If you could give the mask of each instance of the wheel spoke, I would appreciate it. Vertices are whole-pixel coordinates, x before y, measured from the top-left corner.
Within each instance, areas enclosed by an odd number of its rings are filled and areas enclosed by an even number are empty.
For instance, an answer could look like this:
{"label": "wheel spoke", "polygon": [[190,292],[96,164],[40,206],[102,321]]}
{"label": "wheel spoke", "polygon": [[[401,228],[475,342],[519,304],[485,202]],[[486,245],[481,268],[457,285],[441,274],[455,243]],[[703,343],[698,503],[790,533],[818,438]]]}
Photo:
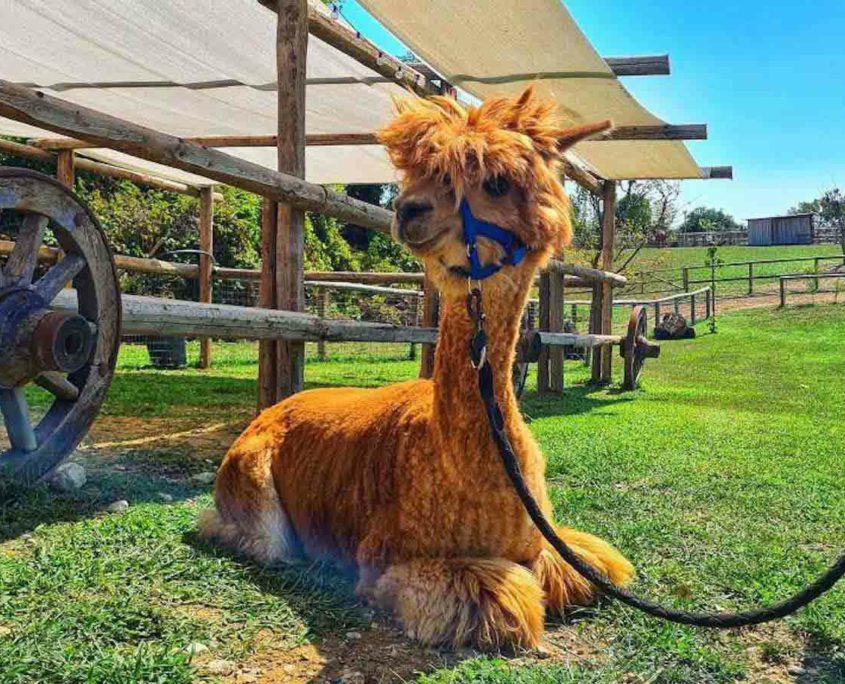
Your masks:
{"label": "wheel spoke", "polygon": [[59,399],[74,401],[79,397],[79,388],[58,372],[52,371],[45,371],[38,375],[34,381],[37,385],[50,392]]}
{"label": "wheel spoke", "polygon": [[11,389],[0,389],[0,409],[3,415],[9,440],[13,448],[28,452],[33,451],[37,448],[37,444],[34,431],[30,420],[27,402],[22,386]]}
{"label": "wheel spoke", "polygon": [[48,303],[52,301],[65,286],[69,282],[85,268],[86,262],[81,256],[71,253],[68,254],[35,283],[34,288],[37,293]]}
{"label": "wheel spoke", "polygon": [[5,286],[30,285],[35,270],[44,232],[48,224],[48,218],[38,214],[27,214],[23,220],[12,251],[8,258],[3,273],[2,284]]}

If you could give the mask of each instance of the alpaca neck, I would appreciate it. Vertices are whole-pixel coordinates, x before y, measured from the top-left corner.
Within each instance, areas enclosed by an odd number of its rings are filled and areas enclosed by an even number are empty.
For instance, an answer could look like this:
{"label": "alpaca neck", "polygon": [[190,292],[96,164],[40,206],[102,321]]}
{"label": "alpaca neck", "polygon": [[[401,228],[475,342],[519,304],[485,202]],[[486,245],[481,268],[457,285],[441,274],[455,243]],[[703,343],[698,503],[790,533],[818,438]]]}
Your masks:
{"label": "alpaca neck", "polygon": [[[477,373],[471,366],[468,351],[470,341],[474,332],[474,324],[468,313],[465,300],[450,299],[444,303],[435,360],[434,374],[436,423],[446,441],[451,444],[490,444],[489,428],[483,403],[479,393]],[[510,430],[523,423],[513,388],[511,372],[519,333],[521,316],[536,269],[525,267],[511,273],[511,280],[483,293],[483,309],[486,316],[484,327],[487,335],[487,361],[493,370],[496,399]]]}

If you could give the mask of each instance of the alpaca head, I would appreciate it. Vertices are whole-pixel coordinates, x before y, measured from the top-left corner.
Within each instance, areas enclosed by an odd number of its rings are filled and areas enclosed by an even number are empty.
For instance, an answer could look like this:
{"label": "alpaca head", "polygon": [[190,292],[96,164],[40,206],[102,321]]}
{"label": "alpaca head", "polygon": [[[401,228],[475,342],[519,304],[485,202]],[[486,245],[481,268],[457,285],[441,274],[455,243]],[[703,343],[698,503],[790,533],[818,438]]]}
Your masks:
{"label": "alpaca head", "polygon": [[[477,107],[464,107],[451,98],[411,99],[398,101],[396,119],[378,133],[401,177],[401,192],[395,204],[394,237],[424,261],[426,269],[444,296],[466,296],[466,278],[459,273],[466,269],[468,259],[462,233],[461,201],[465,198],[475,217],[513,233],[528,249],[528,256],[518,265],[504,268],[485,283],[485,288],[514,285],[511,269],[533,269],[542,265],[551,254],[569,243],[571,233],[570,208],[559,176],[562,153],[577,142],[611,127],[608,121],[571,128],[560,127],[555,115],[557,104],[538,98],[530,87],[517,98],[492,98]],[[481,237],[477,242],[481,264],[497,263],[504,255],[499,243]]]}

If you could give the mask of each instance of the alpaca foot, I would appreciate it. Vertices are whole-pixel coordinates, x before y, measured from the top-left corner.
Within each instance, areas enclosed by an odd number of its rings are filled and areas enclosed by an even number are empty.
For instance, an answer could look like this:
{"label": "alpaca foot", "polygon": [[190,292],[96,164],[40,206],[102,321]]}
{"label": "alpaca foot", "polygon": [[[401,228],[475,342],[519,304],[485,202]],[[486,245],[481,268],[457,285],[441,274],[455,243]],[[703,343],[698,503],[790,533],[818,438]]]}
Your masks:
{"label": "alpaca foot", "polygon": [[535,576],[523,566],[504,559],[421,559],[389,567],[377,582],[374,594],[380,607],[392,611],[408,636],[431,646],[447,645],[455,648],[470,645],[485,650],[516,649],[530,649],[538,646],[544,623],[543,592]]}
{"label": "alpaca foot", "polygon": [[[595,586],[585,579],[550,547],[545,547],[532,568],[546,595],[546,605],[553,612],[562,613],[566,607],[592,604],[598,592]],[[634,574],[634,569],[630,562],[613,546],[596,536],[569,528],[557,527],[556,531],[563,541],[584,560],[604,574],[616,585],[623,586],[629,584]]]}

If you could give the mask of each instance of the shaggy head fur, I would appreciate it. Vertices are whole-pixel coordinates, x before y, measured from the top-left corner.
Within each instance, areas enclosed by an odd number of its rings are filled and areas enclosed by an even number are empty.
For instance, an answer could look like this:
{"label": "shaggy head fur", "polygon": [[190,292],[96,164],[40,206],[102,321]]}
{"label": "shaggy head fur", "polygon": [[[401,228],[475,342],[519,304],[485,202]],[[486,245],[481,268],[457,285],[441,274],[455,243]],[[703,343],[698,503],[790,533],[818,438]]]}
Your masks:
{"label": "shaggy head fur", "polygon": [[[556,103],[538,98],[531,87],[517,97],[491,98],[478,107],[464,107],[452,98],[436,97],[430,99],[412,98],[397,102],[397,118],[378,133],[402,179],[402,191],[396,203],[397,216],[393,226],[394,236],[425,261],[426,268],[446,295],[451,290],[450,281],[460,278],[449,271],[450,266],[465,266],[466,258],[461,236],[460,201],[466,197],[474,214],[480,219],[494,223],[516,234],[532,251],[531,268],[542,264],[548,255],[568,244],[571,236],[570,206],[561,182],[561,160],[564,151],[581,140],[611,127],[609,120],[568,129],[561,126],[556,114]],[[480,240],[481,258],[488,263],[500,257],[496,244]]]}

